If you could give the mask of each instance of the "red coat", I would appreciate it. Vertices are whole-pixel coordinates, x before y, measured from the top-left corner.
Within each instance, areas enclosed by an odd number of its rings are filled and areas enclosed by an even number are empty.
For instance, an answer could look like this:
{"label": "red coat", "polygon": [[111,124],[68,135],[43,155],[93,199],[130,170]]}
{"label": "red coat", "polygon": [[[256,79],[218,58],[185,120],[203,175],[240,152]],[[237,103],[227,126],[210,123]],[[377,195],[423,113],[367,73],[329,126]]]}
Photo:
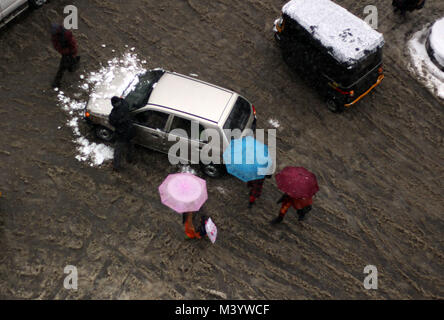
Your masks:
{"label": "red coat", "polygon": [[313,201],[311,197],[309,198],[305,198],[295,199],[291,199],[293,200],[293,204],[292,202],[294,208],[299,210],[304,208],[310,205],[312,205]]}
{"label": "red coat", "polygon": [[264,179],[260,179],[247,182],[247,185],[250,189],[250,196],[252,196],[256,198],[260,197],[262,192],[263,186],[265,179],[264,177]]}
{"label": "red coat", "polygon": [[302,198],[296,199],[286,195],[283,200],[282,203],[283,201],[282,207],[284,207],[288,208],[291,206],[298,210],[302,209],[310,205],[312,205],[313,202],[312,197],[308,198]]}
{"label": "red coat", "polygon": [[77,43],[71,31],[59,29],[57,33],[53,35],[51,40],[55,49],[56,50],[62,55],[66,55],[77,56]]}

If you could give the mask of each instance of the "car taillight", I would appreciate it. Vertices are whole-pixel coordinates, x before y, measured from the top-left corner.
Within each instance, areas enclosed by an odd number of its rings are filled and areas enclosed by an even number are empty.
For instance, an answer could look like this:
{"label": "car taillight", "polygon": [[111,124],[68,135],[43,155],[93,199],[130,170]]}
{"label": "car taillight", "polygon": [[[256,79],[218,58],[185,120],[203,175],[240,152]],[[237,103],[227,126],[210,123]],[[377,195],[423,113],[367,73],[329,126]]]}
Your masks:
{"label": "car taillight", "polygon": [[85,112],[85,117],[88,118],[90,117],[90,113],[89,112]]}
{"label": "car taillight", "polygon": [[256,116],[256,110],[253,104],[252,107],[252,108],[254,116]]}
{"label": "car taillight", "polygon": [[278,19],[275,24],[276,29],[278,33],[282,33],[282,32],[284,29],[284,21],[282,17]]}
{"label": "car taillight", "polygon": [[340,93],[344,95],[347,95],[354,96],[354,92],[355,93],[353,90],[349,91],[344,91],[337,87],[333,86],[334,89]]}

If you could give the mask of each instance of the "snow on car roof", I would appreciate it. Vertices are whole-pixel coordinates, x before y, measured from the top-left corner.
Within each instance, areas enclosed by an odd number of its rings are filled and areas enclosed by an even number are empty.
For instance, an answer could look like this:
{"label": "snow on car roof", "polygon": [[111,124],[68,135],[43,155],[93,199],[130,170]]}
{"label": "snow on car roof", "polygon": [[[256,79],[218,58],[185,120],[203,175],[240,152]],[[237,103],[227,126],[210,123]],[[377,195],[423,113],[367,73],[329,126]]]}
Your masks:
{"label": "snow on car roof", "polygon": [[177,73],[165,72],[158,82],[149,99],[148,104],[157,105],[178,111],[191,116],[196,117],[213,122],[218,123],[224,113],[225,109],[229,106],[234,93],[232,91]]}
{"label": "snow on car roof", "polygon": [[331,54],[340,62],[352,65],[367,55],[368,51],[372,52],[384,45],[384,39],[382,34],[374,30],[365,22],[342,7],[329,0],[292,0],[283,6],[282,12],[296,21],[309,32],[326,47],[332,48]]}

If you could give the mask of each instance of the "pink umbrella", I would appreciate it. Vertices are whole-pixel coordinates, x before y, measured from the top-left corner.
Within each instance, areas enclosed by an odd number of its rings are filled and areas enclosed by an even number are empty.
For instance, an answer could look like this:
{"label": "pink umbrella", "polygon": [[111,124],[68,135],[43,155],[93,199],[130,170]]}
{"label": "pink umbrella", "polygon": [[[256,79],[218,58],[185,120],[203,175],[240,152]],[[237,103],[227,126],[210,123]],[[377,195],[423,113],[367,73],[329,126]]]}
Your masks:
{"label": "pink umbrella", "polygon": [[168,176],[159,187],[159,191],[162,203],[179,213],[192,212],[198,211],[208,198],[206,186],[206,181],[190,173],[169,174]]}

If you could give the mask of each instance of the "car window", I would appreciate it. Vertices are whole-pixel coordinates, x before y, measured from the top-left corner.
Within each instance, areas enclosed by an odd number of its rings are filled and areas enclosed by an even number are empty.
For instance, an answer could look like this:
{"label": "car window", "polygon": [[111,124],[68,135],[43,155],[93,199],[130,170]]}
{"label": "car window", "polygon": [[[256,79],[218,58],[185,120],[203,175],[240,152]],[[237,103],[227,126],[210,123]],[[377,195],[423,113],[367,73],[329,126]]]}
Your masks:
{"label": "car window", "polygon": [[135,117],[135,121],[136,123],[150,128],[155,129],[165,130],[165,127],[169,116],[170,115],[165,113],[157,111],[149,110],[137,114]]}
{"label": "car window", "polygon": [[181,117],[175,116],[172,122],[171,127],[171,131],[175,129],[181,129],[185,131],[186,132],[182,134],[179,132],[177,132],[177,135],[186,137],[190,138],[191,136],[191,121],[187,119],[185,119]]}
{"label": "car window", "polygon": [[249,119],[251,112],[251,108],[250,103],[243,98],[239,97],[236,102],[231,112],[224,125],[224,129],[231,129],[229,130],[239,129],[243,131]]}
{"label": "car window", "polygon": [[186,135],[184,133],[180,134],[181,133],[177,132],[177,135],[188,137],[186,138],[195,138],[193,137],[192,136],[192,132],[191,127],[192,129],[192,123],[197,126],[198,124],[199,128],[199,140],[204,140],[200,138],[201,134],[205,129],[202,125],[195,121],[192,121],[181,117],[175,116],[172,122],[170,131],[171,131],[175,129],[181,129],[185,131]]}

